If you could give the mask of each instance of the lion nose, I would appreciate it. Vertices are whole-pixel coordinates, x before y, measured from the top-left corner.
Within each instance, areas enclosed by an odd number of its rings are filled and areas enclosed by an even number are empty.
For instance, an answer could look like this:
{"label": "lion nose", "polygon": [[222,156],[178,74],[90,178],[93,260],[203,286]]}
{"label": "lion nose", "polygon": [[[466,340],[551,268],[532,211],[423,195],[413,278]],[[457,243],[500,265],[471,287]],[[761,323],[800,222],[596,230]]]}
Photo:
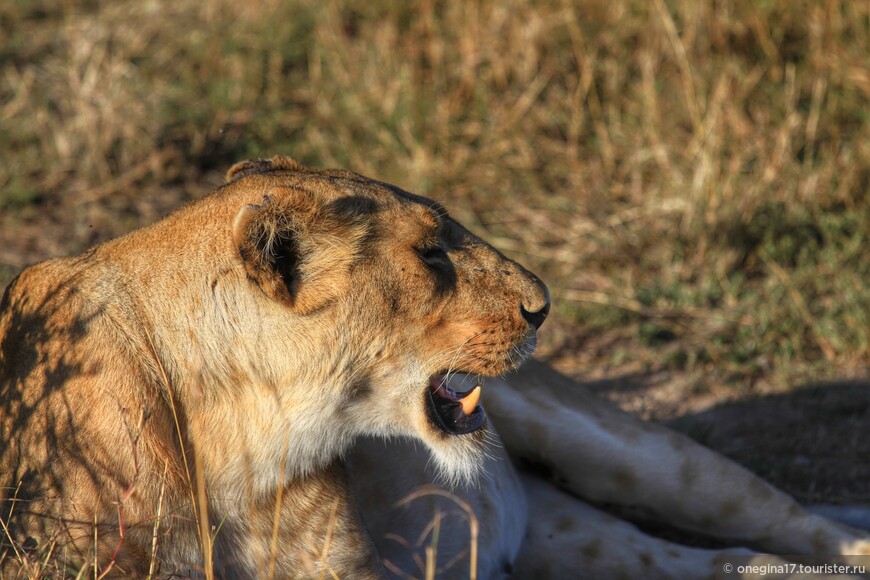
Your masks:
{"label": "lion nose", "polygon": [[550,310],[550,303],[549,294],[547,291],[544,296],[543,305],[537,304],[534,306],[523,304],[520,308],[522,317],[537,330],[544,322]]}

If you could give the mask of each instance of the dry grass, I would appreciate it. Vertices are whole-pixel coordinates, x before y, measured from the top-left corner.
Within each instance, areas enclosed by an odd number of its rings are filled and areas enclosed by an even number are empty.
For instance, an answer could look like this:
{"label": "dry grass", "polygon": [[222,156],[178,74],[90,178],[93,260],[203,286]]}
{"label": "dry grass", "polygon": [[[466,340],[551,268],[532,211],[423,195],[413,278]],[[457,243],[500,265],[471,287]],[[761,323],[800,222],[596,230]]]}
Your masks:
{"label": "dry grass", "polygon": [[[458,515],[465,521],[469,531],[469,538],[467,554],[461,552],[449,561],[439,564],[438,557],[439,542],[443,512],[436,508],[432,521],[422,532],[416,543],[395,534],[390,534],[391,539],[398,542],[412,552],[425,543],[424,558],[414,557],[424,580],[433,580],[437,577],[457,577],[462,574],[461,567],[456,565],[468,555],[468,580],[478,580],[478,544],[480,532],[480,523],[471,505],[458,496],[451,492],[433,485],[425,485],[397,501],[394,507],[406,506],[424,497],[440,497],[452,502],[458,509],[454,515]],[[413,580],[417,578],[406,570],[401,569],[387,559],[383,561],[386,569],[396,576]]]}

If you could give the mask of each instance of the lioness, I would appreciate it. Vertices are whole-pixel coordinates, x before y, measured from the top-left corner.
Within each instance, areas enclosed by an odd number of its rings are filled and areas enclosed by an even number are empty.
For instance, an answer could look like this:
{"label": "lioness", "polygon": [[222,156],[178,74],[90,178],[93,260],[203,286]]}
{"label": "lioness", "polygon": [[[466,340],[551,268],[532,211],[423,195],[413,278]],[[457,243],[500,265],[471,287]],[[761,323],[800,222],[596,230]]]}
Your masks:
{"label": "lioness", "polygon": [[457,394],[447,385],[446,374],[457,371],[492,377],[514,368],[534,350],[536,332],[550,308],[547,290],[540,280],[461,227],[439,204],[349,172],[308,170],[280,155],[270,161],[243,162],[230,169],[228,184],[155,224],[71,258],[49,260],[25,270],[8,287],[0,308],[0,472],[8,500],[3,509],[7,539],[5,569],[16,568],[35,549],[75,563],[135,575],[147,574],[152,560],[160,564],[159,574],[190,574],[212,565],[224,577],[253,577],[265,569],[282,578],[325,567],[342,578],[379,577],[381,563],[361,523],[339,458],[360,435],[409,436],[426,443],[447,479],[471,480],[484,465],[486,415],[477,402],[480,388]]}
{"label": "lioness", "polygon": [[[540,280],[464,229],[435,202],[349,172],[305,169],[287,157],[239,163],[228,172],[228,184],[155,224],[71,258],[51,260],[27,269],[9,286],[0,305],[0,469],[2,538],[0,572],[9,575],[65,575],[273,577],[333,576],[351,578],[435,574],[489,578],[637,575],[686,578],[712,575],[725,553],[679,547],[651,537],[582,503],[550,483],[594,501],[634,505],[681,526],[787,553],[868,553],[866,536],[804,511],[793,501],[736,465],[663,428],[641,423],[578,391],[541,366],[484,385],[485,412],[478,382],[516,368],[534,349],[536,331],[549,313],[549,294]],[[432,507],[442,500],[455,503],[472,527],[448,514],[433,519]],[[490,423],[497,423],[509,453],[539,470],[517,474]],[[420,486],[438,477],[451,483],[454,496]],[[431,453],[414,449],[411,441],[421,441]]]}

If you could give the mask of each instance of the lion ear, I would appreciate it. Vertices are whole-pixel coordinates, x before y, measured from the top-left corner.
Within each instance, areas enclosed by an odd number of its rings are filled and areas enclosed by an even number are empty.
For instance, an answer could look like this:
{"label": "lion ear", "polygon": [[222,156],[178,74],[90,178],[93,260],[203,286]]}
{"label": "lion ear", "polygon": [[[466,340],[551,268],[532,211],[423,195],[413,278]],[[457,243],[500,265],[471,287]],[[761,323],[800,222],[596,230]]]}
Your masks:
{"label": "lion ear", "polygon": [[261,205],[246,205],[237,214],[233,224],[232,235],[248,276],[270,298],[286,305],[299,314],[307,314],[319,309],[347,289],[349,282],[348,268],[342,268],[342,263],[352,259],[353,252],[349,246],[342,250],[341,245],[320,232],[329,224],[323,224],[324,217],[311,193],[303,190],[282,190],[265,197]]}
{"label": "lion ear", "polygon": [[265,173],[281,170],[290,171],[296,171],[302,169],[302,166],[296,161],[290,157],[278,154],[271,159],[246,160],[235,164],[227,171],[226,180],[229,183],[247,175]]}

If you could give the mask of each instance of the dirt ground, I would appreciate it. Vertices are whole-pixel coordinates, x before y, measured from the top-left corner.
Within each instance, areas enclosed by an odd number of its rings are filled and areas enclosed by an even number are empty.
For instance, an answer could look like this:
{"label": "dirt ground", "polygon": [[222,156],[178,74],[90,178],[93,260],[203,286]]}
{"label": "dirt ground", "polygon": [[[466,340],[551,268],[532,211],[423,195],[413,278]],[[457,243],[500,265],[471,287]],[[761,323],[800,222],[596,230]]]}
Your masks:
{"label": "dirt ground", "polygon": [[[604,352],[626,346],[626,338],[617,334],[587,338],[556,318],[543,327],[538,357],[590,390],[645,419],[663,422],[737,461],[808,504],[870,504],[870,374],[853,371],[835,381],[777,388],[757,383],[750,389],[736,389],[715,373],[711,376],[653,369],[630,360],[619,364],[605,363]],[[34,206],[0,216],[0,287],[4,287],[18,270],[28,264],[54,256],[72,253],[150,222],[171,211],[186,199],[181,190],[145,191],[121,212],[95,211],[73,199],[67,204]],[[198,190],[205,191],[222,180],[217,172]]]}

